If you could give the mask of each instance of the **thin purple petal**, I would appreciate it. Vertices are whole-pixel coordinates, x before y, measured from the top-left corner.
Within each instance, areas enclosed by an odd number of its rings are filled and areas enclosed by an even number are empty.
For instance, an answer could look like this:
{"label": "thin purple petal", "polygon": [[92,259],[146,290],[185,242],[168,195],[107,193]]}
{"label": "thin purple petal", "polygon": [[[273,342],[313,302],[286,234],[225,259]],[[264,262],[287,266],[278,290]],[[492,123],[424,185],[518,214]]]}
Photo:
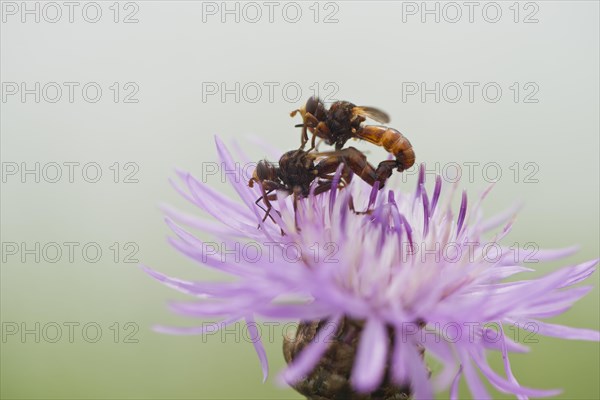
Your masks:
{"label": "thin purple petal", "polygon": [[387,354],[389,346],[389,339],[385,325],[383,322],[375,318],[368,319],[362,332],[353,369],[351,381],[353,385],[358,391],[366,393],[370,392],[376,389],[382,380],[385,370]]}

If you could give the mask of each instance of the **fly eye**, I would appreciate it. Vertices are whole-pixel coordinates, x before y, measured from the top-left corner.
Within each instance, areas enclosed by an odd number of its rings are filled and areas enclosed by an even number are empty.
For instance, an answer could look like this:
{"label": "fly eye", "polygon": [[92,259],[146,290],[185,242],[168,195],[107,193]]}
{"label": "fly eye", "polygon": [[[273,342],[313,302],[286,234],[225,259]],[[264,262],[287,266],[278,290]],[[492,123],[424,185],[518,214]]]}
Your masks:
{"label": "fly eye", "polygon": [[259,180],[266,180],[272,178],[272,173],[273,168],[269,165],[269,163],[263,160],[257,164],[256,171],[256,176],[257,176]]}
{"label": "fly eye", "polygon": [[320,101],[317,97],[311,96],[308,100],[305,106],[306,112],[310,113],[314,115],[317,111]]}

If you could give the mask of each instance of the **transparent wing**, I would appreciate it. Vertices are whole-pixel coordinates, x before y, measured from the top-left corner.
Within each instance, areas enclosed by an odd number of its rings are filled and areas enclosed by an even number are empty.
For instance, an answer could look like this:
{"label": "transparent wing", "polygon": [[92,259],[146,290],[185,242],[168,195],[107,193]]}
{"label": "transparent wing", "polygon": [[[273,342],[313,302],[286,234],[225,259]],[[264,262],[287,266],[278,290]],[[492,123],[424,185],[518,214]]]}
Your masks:
{"label": "transparent wing", "polygon": [[390,122],[390,118],[388,114],[381,110],[373,107],[363,106],[358,106],[353,108],[353,113],[373,120],[384,124]]}

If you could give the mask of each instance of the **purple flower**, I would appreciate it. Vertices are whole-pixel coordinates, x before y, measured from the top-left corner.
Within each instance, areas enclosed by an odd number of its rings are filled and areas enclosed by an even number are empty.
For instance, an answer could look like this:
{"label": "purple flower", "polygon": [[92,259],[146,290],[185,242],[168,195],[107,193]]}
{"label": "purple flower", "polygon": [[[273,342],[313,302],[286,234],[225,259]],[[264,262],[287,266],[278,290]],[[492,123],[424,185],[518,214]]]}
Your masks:
{"label": "purple flower", "polygon": [[[301,199],[295,212],[292,197],[280,192],[273,204],[272,218],[260,223],[265,213],[254,203],[261,194],[257,187],[250,188],[244,178],[229,181],[241,200],[234,200],[218,192],[186,173],[179,173],[181,184],[175,186],[182,196],[216,219],[217,223],[170,211],[166,221],[176,236],[168,240],[180,252],[202,264],[233,275],[233,282],[190,282],[169,277],[145,267],[150,275],[167,285],[196,297],[198,301],[174,303],[172,307],[175,312],[194,317],[223,319],[215,328],[241,320],[246,322],[251,334],[256,335],[255,318],[339,322],[343,317],[365,322],[352,369],[351,383],[358,392],[369,392],[377,388],[384,377],[388,363],[390,377],[397,383],[409,383],[415,399],[431,399],[435,391],[450,389],[451,398],[457,398],[459,380],[464,378],[474,398],[490,398],[479,372],[498,390],[514,394],[520,398],[558,395],[558,390],[538,390],[521,386],[511,371],[508,352],[527,352],[527,347],[508,338],[502,327],[510,325],[542,335],[570,339],[599,341],[599,332],[547,323],[542,320],[562,313],[591,290],[591,286],[574,286],[594,273],[598,259],[562,268],[538,278],[526,278],[531,269],[524,266],[524,258],[531,254],[502,246],[500,242],[511,230],[515,209],[493,218],[484,219],[480,207],[489,190],[473,203],[463,191],[457,213],[450,206],[456,184],[442,196],[442,181],[438,176],[430,194],[425,187],[425,175],[422,167],[415,193],[409,194],[388,188],[378,191],[356,178],[344,189]],[[310,343],[281,374],[285,381],[293,383],[310,373],[327,349],[329,342],[321,338]],[[224,259],[213,248],[184,229],[182,224],[210,234],[229,249],[248,243],[259,249],[263,256],[258,262],[255,254]],[[538,252],[532,256],[538,261],[554,260],[572,254],[574,248]],[[487,351],[500,351],[504,361],[504,374],[498,374],[489,366],[486,357]],[[431,376],[421,354],[422,350],[442,363],[444,370]],[[217,138],[217,148],[225,169],[234,170],[234,161],[225,146]],[[203,334],[203,328],[158,328],[162,331],[177,334]],[[260,340],[254,342],[266,378],[268,370],[265,352]],[[525,279],[513,279],[518,273]]]}

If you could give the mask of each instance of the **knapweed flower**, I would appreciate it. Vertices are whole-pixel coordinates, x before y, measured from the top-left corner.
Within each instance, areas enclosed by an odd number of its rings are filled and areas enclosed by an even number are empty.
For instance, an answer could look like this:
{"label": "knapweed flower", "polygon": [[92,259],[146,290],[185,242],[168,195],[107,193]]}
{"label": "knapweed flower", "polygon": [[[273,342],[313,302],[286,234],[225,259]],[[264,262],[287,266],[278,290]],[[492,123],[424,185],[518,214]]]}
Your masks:
{"label": "knapweed flower", "polygon": [[[264,211],[255,203],[261,194],[257,187],[249,188],[246,179],[229,180],[240,199],[235,200],[218,192],[186,173],[178,173],[182,183],[174,185],[182,196],[214,218],[216,222],[170,211],[166,221],[176,235],[169,241],[177,250],[202,264],[232,275],[236,279],[225,282],[191,282],[169,277],[148,268],[147,273],[165,284],[196,297],[195,301],[174,303],[173,311],[192,317],[223,319],[216,327],[244,320],[252,333],[256,333],[255,318],[305,321],[304,327],[352,325],[358,333],[351,339],[356,342],[355,353],[350,356],[349,383],[357,393],[374,392],[387,380],[409,389],[410,396],[417,399],[432,399],[436,391],[450,389],[451,398],[457,398],[459,380],[465,379],[473,398],[483,399],[491,397],[480,375],[499,391],[513,394],[520,398],[556,395],[560,391],[531,389],[521,385],[511,371],[508,353],[526,351],[527,347],[508,338],[502,326],[513,325],[538,334],[566,339],[598,341],[600,332],[557,325],[541,321],[562,313],[591,290],[591,286],[575,286],[594,273],[597,260],[561,268],[536,279],[526,276],[533,270],[523,265],[530,252],[517,252],[500,244],[511,228],[515,209],[490,219],[484,219],[480,206],[489,189],[473,203],[463,191],[459,206],[454,212],[451,200],[457,185],[442,189],[442,180],[438,176],[431,192],[425,189],[425,171],[421,169],[416,190],[410,194],[388,187],[377,191],[355,177],[345,188],[303,198],[295,205],[288,193],[278,193],[269,217],[263,224]],[[286,355],[290,362],[282,374],[283,380],[295,385],[310,376],[335,341],[340,341],[340,330],[332,329],[329,335],[313,334],[310,340],[298,347],[298,354]],[[183,225],[211,234],[228,249],[253,247],[253,252],[240,257],[224,257],[188,230]],[[538,262],[572,255],[574,248],[539,252],[532,255]],[[488,364],[487,353],[498,350],[504,359],[504,374],[497,373]],[[225,146],[217,138],[217,148],[225,170],[235,170],[234,161]],[[207,327],[160,329],[176,334],[201,334]],[[429,371],[423,353],[438,360],[443,368],[434,375]],[[254,342],[266,378],[268,369],[265,352],[260,340]],[[320,369],[335,368],[335,363],[321,364]],[[258,248],[264,256],[257,260]]]}

